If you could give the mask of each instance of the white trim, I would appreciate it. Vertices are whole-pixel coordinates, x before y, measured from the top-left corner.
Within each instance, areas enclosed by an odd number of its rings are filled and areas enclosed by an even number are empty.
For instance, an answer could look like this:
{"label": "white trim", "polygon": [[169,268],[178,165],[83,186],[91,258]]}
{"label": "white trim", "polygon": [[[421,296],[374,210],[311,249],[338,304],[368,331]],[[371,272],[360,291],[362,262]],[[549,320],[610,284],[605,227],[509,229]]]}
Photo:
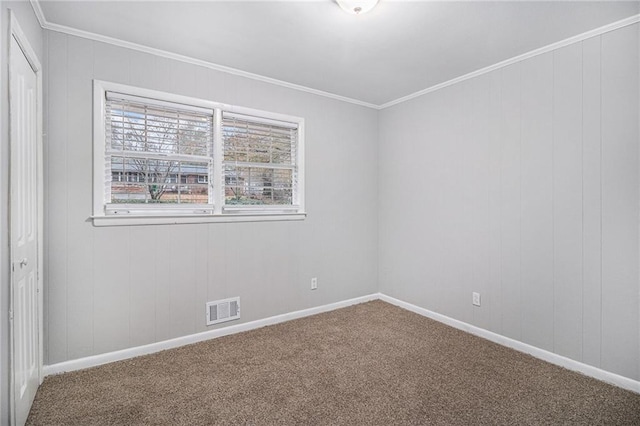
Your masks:
{"label": "white trim", "polygon": [[241,106],[226,104],[220,104],[220,109],[223,109],[223,119],[226,113],[230,113],[231,115],[236,117],[245,116],[248,121],[267,123],[271,123],[277,125],[290,126],[293,124],[300,124],[304,123],[304,118],[287,114],[278,113]]}
{"label": "white trim", "polygon": [[139,215],[134,216],[116,215],[92,216],[93,223],[95,227],[116,226],[151,225],[180,224],[211,223],[248,222],[289,221],[298,221],[306,219],[306,213],[291,213],[237,214],[212,214],[172,216],[155,216],[149,215],[145,216]]}
{"label": "white trim", "polygon": [[203,115],[212,114],[212,108],[205,108],[196,106],[192,104],[188,104],[175,102],[169,102],[154,98],[148,97],[134,96],[130,94],[109,90],[105,94],[107,101],[113,101],[117,102],[122,101],[128,101],[139,104],[151,105],[162,108],[169,108],[173,110],[187,111],[190,112]]}
{"label": "white trim", "polygon": [[368,295],[325,305],[274,316],[267,318],[217,329],[141,346],[64,362],[51,365],[44,366],[45,376],[88,368],[108,363],[136,357],[207,340],[251,330],[333,310],[378,299],[379,294]]}
{"label": "white trim", "polygon": [[536,56],[550,52],[584,40],[640,22],[640,14],[638,14],[586,32],[548,45],[500,62],[447,81],[397,99],[391,101],[378,106],[380,110],[384,109],[441,89],[479,76],[531,58]]}
{"label": "white trim", "polygon": [[92,110],[93,116],[93,139],[92,143],[93,151],[93,216],[105,216],[104,204],[105,186],[105,153],[106,137],[104,129],[106,129],[106,108],[104,99],[106,89],[100,80],[94,80],[93,85],[93,106]]}
{"label": "white trim", "polygon": [[305,123],[302,119],[298,124],[298,135],[297,158],[297,185],[293,185],[296,190],[294,194],[294,198],[293,202],[298,204],[300,207],[300,211],[306,212],[305,201],[305,128]]}
{"label": "white trim", "polygon": [[[212,192],[210,198],[210,202],[212,203],[216,200],[220,200],[224,199],[225,189],[225,175],[223,165],[223,155],[224,157],[223,147],[222,132],[218,131],[214,131],[213,161],[212,168],[210,172],[210,188]],[[214,113],[214,129],[222,129],[222,110],[217,108]],[[214,215],[222,215],[222,203],[214,204]]]}
{"label": "white trim", "polygon": [[36,74],[41,73],[42,67],[39,61],[35,52],[31,46],[27,38],[19,24],[16,17],[14,12],[9,8],[10,18],[11,35],[13,36],[23,52],[29,64],[33,70]]}
{"label": "white trim", "polygon": [[[145,88],[102,80],[93,79],[94,89],[94,95],[98,93],[98,101],[103,102],[103,100],[109,92],[117,93],[123,96],[127,96],[132,99],[139,98],[149,99],[151,103],[164,105],[171,104],[177,104],[202,108],[204,110],[211,110],[218,108],[229,110],[237,107],[222,103],[194,97],[181,95],[169,92],[149,89]],[[273,113],[252,109],[253,113],[266,113],[276,115]],[[95,92],[96,88],[99,92]]]}
{"label": "white trim", "polygon": [[475,326],[394,298],[383,294],[379,294],[380,300],[387,302],[402,308],[437,321],[455,328],[521,352],[526,353],[540,359],[565,368],[628,390],[638,393],[640,393],[640,381],[638,381],[603,370],[548,351]]}
{"label": "white trim", "polygon": [[47,23],[48,23],[45,17],[40,4],[38,0],[30,0],[30,3],[32,7],[38,21],[41,27],[44,28]]}
{"label": "white trim", "polygon": [[289,212],[293,213],[297,212],[301,210],[299,205],[296,204],[292,205],[227,205],[223,206],[223,211],[230,213],[241,213],[250,214],[254,213],[259,214],[280,213],[284,213]]}
{"label": "white trim", "polygon": [[353,305],[375,300],[380,300],[496,343],[533,356],[537,358],[633,392],[640,393],[640,381],[635,380],[606,371],[492,332],[380,293],[375,293],[364,296],[320,306],[226,327],[141,346],[44,366],[43,370],[44,376],[79,370],[161,351],[186,345],[255,329],[317,314]]}
{"label": "white trim", "polygon": [[179,204],[163,207],[161,212],[153,205],[118,203],[106,203],[105,208],[106,216],[115,215],[128,217],[137,216],[155,216],[159,215],[164,216],[174,217],[198,215],[211,215],[213,212],[213,204]]}
{"label": "white trim", "polygon": [[264,76],[178,54],[86,31],[48,22],[45,18],[38,0],[30,0],[32,6],[42,28],[66,34],[109,44],[204,67],[231,74],[288,88],[374,109],[381,110],[461,82],[545,53],[612,31],[640,22],[640,14],[635,15],[545,46],[444,82],[379,105],[359,100]]}
{"label": "white trim", "polygon": [[229,108],[229,110],[223,111],[223,119],[229,118],[238,120],[247,121],[253,123],[257,123],[282,127],[289,129],[297,129],[298,127],[297,123],[293,123],[286,121],[277,120],[261,117],[257,117],[254,115],[241,114],[236,112],[232,112]]}
{"label": "white trim", "polygon": [[162,57],[207,68],[226,73],[292,89],[337,100],[373,109],[380,109],[377,105],[371,103],[292,83],[226,66],[221,65],[179,54],[143,45],[74,28],[49,22],[45,18],[38,0],[30,0],[41,27],[45,29],[70,35],[92,40]]}

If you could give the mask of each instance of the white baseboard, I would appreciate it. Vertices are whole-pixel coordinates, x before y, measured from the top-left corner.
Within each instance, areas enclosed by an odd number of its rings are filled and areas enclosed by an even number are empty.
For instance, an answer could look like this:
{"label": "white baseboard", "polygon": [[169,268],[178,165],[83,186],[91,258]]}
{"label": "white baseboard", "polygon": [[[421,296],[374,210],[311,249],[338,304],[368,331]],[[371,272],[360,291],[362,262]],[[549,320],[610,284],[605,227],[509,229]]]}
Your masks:
{"label": "white baseboard", "polygon": [[226,327],[141,346],[44,366],[43,370],[44,376],[88,368],[112,362],[149,354],[177,347],[251,330],[345,307],[378,299],[389,303],[493,342],[533,356],[540,359],[640,394],[640,382],[626,377],[597,368],[495,333],[394,298],[381,293],[376,293],[369,295],[329,304]]}
{"label": "white baseboard", "polygon": [[637,393],[640,393],[640,381],[638,381],[603,370],[533,346],[475,326],[391,297],[380,293],[379,298],[384,301],[413,312],[493,342],[533,356],[540,359],[565,368]]}
{"label": "white baseboard", "polygon": [[255,329],[333,310],[370,301],[379,299],[379,293],[369,295],[329,304],[288,313],[253,321],[199,333],[141,346],[121,350],[43,366],[44,376],[84,369],[126,359],[149,354],[173,348]]}

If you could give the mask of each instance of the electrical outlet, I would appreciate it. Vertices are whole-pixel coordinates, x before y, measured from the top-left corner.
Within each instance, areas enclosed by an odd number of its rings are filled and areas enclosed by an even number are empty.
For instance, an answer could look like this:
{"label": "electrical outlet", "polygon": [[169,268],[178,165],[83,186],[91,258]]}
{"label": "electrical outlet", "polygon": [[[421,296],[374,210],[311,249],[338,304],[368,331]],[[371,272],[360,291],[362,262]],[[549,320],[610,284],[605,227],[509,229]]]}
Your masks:
{"label": "electrical outlet", "polygon": [[480,293],[474,292],[472,294],[472,304],[475,306],[481,306],[481,302]]}
{"label": "electrical outlet", "polygon": [[311,290],[315,290],[317,289],[317,285],[318,281],[317,277],[315,277],[311,279]]}

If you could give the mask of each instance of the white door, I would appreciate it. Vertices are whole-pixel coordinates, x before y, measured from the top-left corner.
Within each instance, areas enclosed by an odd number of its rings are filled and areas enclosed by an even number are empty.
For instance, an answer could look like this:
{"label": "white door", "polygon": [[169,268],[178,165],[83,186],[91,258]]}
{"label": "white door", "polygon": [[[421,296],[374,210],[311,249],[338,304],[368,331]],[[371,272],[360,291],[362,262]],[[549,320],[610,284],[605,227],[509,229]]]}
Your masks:
{"label": "white door", "polygon": [[10,215],[10,231],[12,268],[11,293],[12,367],[13,420],[15,425],[24,425],[40,381],[38,362],[39,353],[38,270],[38,236],[37,139],[37,80],[36,75],[14,37],[11,37],[10,54]]}

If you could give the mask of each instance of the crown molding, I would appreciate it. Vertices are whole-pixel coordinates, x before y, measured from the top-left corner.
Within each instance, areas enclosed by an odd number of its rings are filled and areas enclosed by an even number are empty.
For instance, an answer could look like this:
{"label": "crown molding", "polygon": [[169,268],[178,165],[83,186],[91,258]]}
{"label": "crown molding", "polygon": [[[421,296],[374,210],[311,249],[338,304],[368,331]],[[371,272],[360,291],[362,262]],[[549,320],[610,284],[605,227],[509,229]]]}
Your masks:
{"label": "crown molding", "polygon": [[567,46],[594,37],[640,22],[640,14],[635,15],[551,44],[525,53],[472,72],[379,105],[284,81],[186,56],[155,48],[62,25],[51,23],[47,21],[41,8],[39,0],[30,0],[35,14],[42,28],[134,50],[203,67],[230,74],[333,99],[377,110],[382,110],[424,95],[508,66]]}
{"label": "crown molding", "polygon": [[121,47],[166,58],[207,68],[226,73],[263,82],[324,97],[378,110],[379,106],[371,103],[296,84],[218,64],[163,50],[115,38],[49,22],[45,18],[38,0],[30,0],[32,6],[39,22],[42,28],[49,30]]}
{"label": "crown molding", "polygon": [[33,9],[37,19],[39,23],[42,28],[45,28],[45,24],[47,24],[47,22],[39,2],[38,0],[30,0],[30,3]]}
{"label": "crown molding", "polygon": [[640,14],[638,14],[586,32],[548,45],[528,52],[464,75],[430,87],[386,103],[378,106],[381,110],[410,100],[444,88],[508,66],[567,46],[594,37],[640,22]]}

